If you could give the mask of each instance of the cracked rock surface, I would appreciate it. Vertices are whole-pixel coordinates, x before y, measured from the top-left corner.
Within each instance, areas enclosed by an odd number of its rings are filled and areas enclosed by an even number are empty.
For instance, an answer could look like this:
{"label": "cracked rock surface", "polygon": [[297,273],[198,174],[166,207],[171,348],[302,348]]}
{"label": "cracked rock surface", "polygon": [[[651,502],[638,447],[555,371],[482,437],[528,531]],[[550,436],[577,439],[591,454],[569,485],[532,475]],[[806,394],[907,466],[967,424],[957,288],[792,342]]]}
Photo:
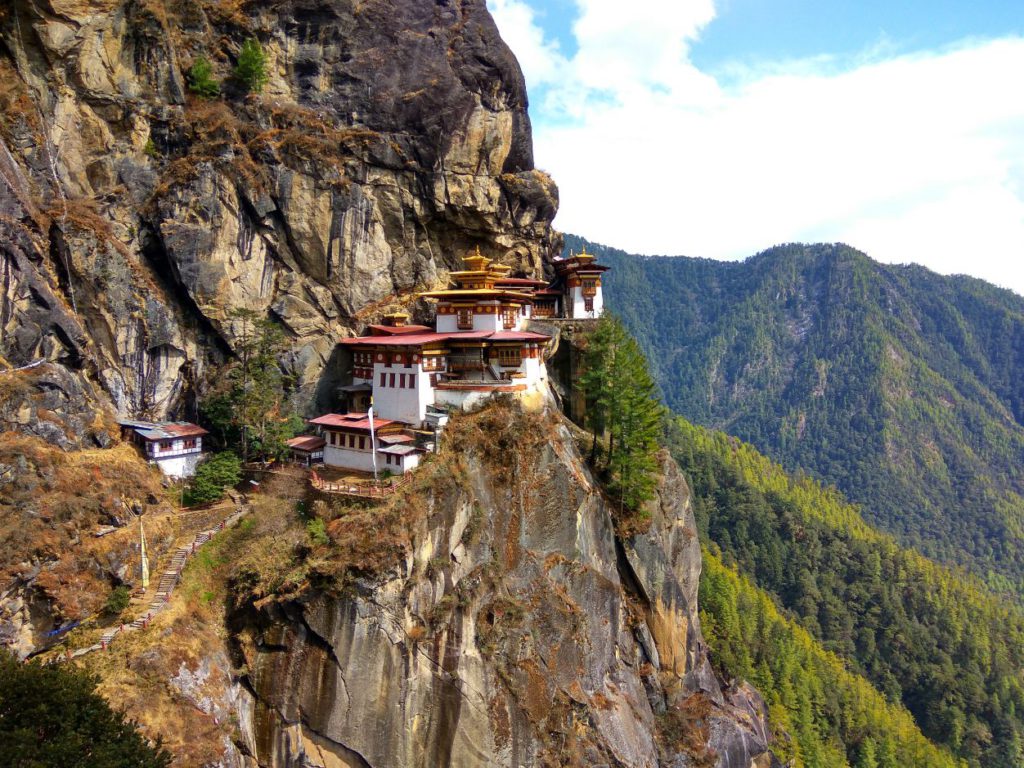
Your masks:
{"label": "cracked rock surface", "polygon": [[[649,505],[650,526],[642,535],[617,532],[612,512],[581,461],[566,427],[556,420],[547,439],[503,458],[478,445],[465,445],[464,464],[456,480],[428,493],[405,561],[381,578],[361,578],[343,595],[315,589],[298,599],[243,604],[235,614],[237,649],[253,699],[244,749],[264,768],[360,766],[618,766],[637,768],[704,765],[731,768],[772,765],[764,703],[752,688],[726,689],[712,670],[701,633],[697,602],[701,555],[686,481],[667,454],[657,498]],[[675,742],[664,724],[697,705],[706,711],[699,721],[678,720],[690,738],[685,746]],[[503,445],[504,436],[498,427],[484,432]],[[531,422],[523,431],[544,431]]]}
{"label": "cracked rock surface", "polygon": [[[231,310],[245,308],[280,320],[289,334],[290,351],[282,362],[297,381],[296,406],[302,413],[316,410],[316,385],[338,338],[358,332],[387,308],[407,303],[414,289],[436,285],[475,246],[526,274],[539,275],[559,243],[550,225],[557,208],[557,188],[534,166],[524,81],[515,59],[501,40],[482,0],[434,2],[367,0],[259,0],[238,4],[213,0],[15,0],[0,9],[0,360],[14,367],[42,359],[61,366],[96,396],[93,407],[112,407],[119,415],[193,417],[195,402],[237,344]],[[257,38],[268,57],[269,82],[260,95],[247,95],[231,75],[241,44]],[[188,69],[200,57],[211,62],[222,96],[207,101],[188,92]]]}

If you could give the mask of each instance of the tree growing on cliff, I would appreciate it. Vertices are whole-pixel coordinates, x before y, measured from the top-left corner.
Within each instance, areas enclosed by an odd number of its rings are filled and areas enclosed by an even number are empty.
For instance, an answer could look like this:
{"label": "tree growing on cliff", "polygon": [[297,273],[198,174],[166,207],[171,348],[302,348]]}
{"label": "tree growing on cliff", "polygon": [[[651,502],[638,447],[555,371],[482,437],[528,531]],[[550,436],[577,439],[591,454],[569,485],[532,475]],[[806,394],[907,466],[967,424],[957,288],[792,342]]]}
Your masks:
{"label": "tree growing on cliff", "polygon": [[237,65],[234,70],[235,77],[246,86],[250,92],[259,93],[267,83],[269,79],[266,54],[257,40],[250,38],[243,45],[240,51]]}
{"label": "tree growing on cliff", "polygon": [[16,768],[33,768],[47,766],[80,766],[86,768],[167,768],[173,757],[158,744],[152,746],[122,712],[114,711],[96,691],[97,678],[71,666],[44,666],[32,663],[23,665],[7,652],[0,651],[0,765]]}
{"label": "tree growing on cliff", "polygon": [[287,382],[278,362],[278,355],[285,347],[284,332],[278,324],[269,319],[259,317],[253,310],[235,309],[228,315],[235,327],[237,360],[208,397],[199,405],[203,421],[211,426],[225,448],[238,446],[244,463],[254,454],[265,460],[281,457],[286,449],[285,443],[303,423],[285,407]]}
{"label": "tree growing on cliff", "polygon": [[202,98],[215,98],[220,92],[219,83],[212,78],[213,69],[209,60],[204,57],[198,57],[187,72],[189,90]]}
{"label": "tree growing on cliff", "polygon": [[602,468],[606,474],[609,486],[624,509],[635,510],[652,497],[657,481],[657,453],[663,410],[656,398],[656,389],[642,351],[617,318],[606,314],[589,335],[584,356],[584,371],[578,383],[586,400],[586,420],[594,435],[591,452],[591,463],[597,466],[599,462],[598,451],[598,436],[607,436],[607,448]]}

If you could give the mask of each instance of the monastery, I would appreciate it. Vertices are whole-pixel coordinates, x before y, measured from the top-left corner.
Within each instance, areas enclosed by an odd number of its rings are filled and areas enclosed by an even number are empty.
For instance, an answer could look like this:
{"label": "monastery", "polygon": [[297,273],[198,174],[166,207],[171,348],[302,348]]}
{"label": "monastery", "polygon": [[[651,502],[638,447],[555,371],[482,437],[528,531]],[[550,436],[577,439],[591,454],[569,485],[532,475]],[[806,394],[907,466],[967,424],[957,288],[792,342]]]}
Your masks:
{"label": "monastery", "polygon": [[192,477],[202,457],[202,438],[209,432],[194,424],[186,422],[156,422],[125,420],[119,422],[122,439],[136,444],[148,460],[155,462],[164,474],[175,479]]}
{"label": "monastery", "polygon": [[349,353],[352,363],[352,383],[341,388],[348,414],[328,414],[310,421],[325,439],[323,461],[327,466],[364,472],[382,469],[399,475],[416,468],[423,453],[432,447],[423,435],[434,435],[445,422],[449,411],[474,409],[496,393],[509,393],[529,404],[540,404],[546,398],[548,384],[543,352],[551,337],[527,329],[531,319],[598,319],[603,311],[601,276],[608,268],[597,264],[594,256],[584,253],[555,262],[556,277],[553,283],[509,276],[511,268],[481,256],[479,250],[464,259],[466,269],[452,273],[453,287],[420,295],[437,303],[435,327],[408,324],[408,315],[397,313],[385,316],[383,323],[369,326],[367,335],[338,342]]}

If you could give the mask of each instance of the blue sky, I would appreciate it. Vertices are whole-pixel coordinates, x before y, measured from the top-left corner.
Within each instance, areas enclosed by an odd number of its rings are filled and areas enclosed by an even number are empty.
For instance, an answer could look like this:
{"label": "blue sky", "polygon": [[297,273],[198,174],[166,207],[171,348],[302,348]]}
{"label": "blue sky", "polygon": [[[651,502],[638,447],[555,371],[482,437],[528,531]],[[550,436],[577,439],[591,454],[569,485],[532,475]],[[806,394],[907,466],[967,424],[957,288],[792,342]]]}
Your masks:
{"label": "blue sky", "polygon": [[556,227],[632,251],[738,259],[782,241],[844,241],[885,262],[921,262],[941,272],[973,274],[1024,293],[1024,4],[1003,1],[900,0],[848,2],[789,0],[487,0],[502,33],[522,64],[530,93],[537,163],[556,178],[563,198]]}

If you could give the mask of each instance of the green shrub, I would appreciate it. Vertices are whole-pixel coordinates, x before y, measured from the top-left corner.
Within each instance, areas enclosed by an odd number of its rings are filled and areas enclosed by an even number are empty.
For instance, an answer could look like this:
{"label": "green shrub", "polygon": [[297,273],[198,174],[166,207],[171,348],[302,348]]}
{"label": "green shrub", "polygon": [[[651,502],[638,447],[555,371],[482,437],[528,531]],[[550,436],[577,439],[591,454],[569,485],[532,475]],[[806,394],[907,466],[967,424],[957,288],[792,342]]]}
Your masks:
{"label": "green shrub", "polygon": [[329,538],[326,532],[325,522],[319,518],[315,518],[306,522],[306,530],[312,541],[316,544],[321,545],[325,545],[329,543]]}
{"label": "green shrub", "polygon": [[138,732],[136,724],[126,719],[123,712],[114,711],[96,691],[97,678],[69,665],[42,666],[34,663],[22,664],[7,652],[0,652],[0,765],[21,768],[52,766],[78,766],[94,768],[117,768],[123,766],[138,768],[167,768],[173,757],[158,744],[152,745]]}
{"label": "green shrub", "polygon": [[235,77],[243,83],[252,93],[259,93],[268,82],[267,63],[266,55],[259,43],[254,39],[249,39],[243,45],[239,54],[238,63],[234,71]]}
{"label": "green shrub", "polygon": [[216,501],[223,497],[225,489],[236,486],[241,478],[241,460],[232,452],[226,451],[217,454],[199,466],[191,485],[184,494],[184,501],[186,505],[195,505]]}
{"label": "green shrub", "polygon": [[104,613],[110,616],[119,616],[129,606],[131,593],[127,586],[122,585],[113,589],[108,597],[104,607]]}
{"label": "green shrub", "polygon": [[213,69],[211,64],[205,57],[199,57],[192,65],[187,74],[189,90],[203,98],[214,98],[219,95],[220,89],[219,83],[212,77]]}

